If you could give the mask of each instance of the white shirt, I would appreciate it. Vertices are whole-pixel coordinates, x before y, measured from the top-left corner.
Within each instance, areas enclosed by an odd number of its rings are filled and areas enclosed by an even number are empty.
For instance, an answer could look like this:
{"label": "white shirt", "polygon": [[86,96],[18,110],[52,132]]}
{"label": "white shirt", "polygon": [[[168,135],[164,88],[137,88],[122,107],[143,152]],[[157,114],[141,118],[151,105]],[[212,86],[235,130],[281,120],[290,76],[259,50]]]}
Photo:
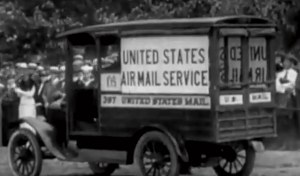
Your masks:
{"label": "white shirt", "polygon": [[33,105],[35,104],[34,97],[33,98],[35,91],[35,86],[33,86],[31,90],[25,91],[21,90],[20,88],[16,88],[15,91],[20,98],[20,104],[33,104]]}
{"label": "white shirt", "polygon": [[44,89],[45,82],[42,82],[40,86],[38,91],[38,95],[40,95],[42,91],[43,87]]}
{"label": "white shirt", "polygon": [[[280,93],[285,93],[288,88],[293,89],[293,92],[295,92],[295,85],[298,73],[297,72],[297,71],[292,68],[288,69],[285,69],[280,72],[276,75],[276,91]],[[281,79],[285,79],[289,81],[286,83],[281,83],[280,81]]]}
{"label": "white shirt", "polygon": [[35,118],[36,116],[36,109],[34,97],[33,98],[35,91],[35,86],[33,86],[31,90],[25,91],[24,91],[19,88],[14,89],[20,98],[19,109],[19,118]]}

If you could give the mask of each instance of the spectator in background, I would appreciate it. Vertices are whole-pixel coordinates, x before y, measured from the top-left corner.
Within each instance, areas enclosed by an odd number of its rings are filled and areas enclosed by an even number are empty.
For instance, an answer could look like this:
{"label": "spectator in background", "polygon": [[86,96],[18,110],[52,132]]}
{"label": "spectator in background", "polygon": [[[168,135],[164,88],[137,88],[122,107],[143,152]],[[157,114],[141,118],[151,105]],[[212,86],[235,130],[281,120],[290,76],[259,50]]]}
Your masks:
{"label": "spectator in background", "polygon": [[283,69],[283,65],[284,57],[285,55],[281,52],[277,52],[275,53],[276,57],[275,58],[276,72],[277,73],[281,72]]}
{"label": "spectator in background", "polygon": [[53,99],[52,103],[57,103],[57,101],[61,101],[65,96],[65,85],[64,74],[64,70],[62,69],[60,69],[57,76],[57,80],[54,86],[55,87],[52,95]]}
{"label": "spectator in background", "polygon": [[44,67],[39,65],[40,66],[37,66],[36,70],[37,72],[45,70]]}
{"label": "spectator in background", "polygon": [[50,68],[50,75],[49,75],[51,83],[54,85],[57,83],[58,79],[57,80],[58,67],[52,66]]}
{"label": "spectator in background", "polygon": [[61,66],[59,66],[57,71],[56,72],[55,85],[62,84],[60,83],[64,82],[65,78],[65,67]]}
{"label": "spectator in background", "polygon": [[119,49],[119,46],[117,45],[110,45],[106,47],[108,48],[107,49],[106,56],[105,58],[101,58],[101,67],[105,69],[109,69],[111,71],[118,70],[120,67]]}
{"label": "spectator in background", "polygon": [[1,106],[2,120],[3,136],[8,136],[8,134],[11,134],[10,131],[9,124],[13,123],[18,121],[19,117],[18,112],[19,102],[19,98],[15,91],[16,85],[16,81],[14,77],[15,76],[11,76],[7,78],[7,82],[6,87],[3,94],[2,93],[1,102]]}
{"label": "spectator in background", "polygon": [[11,76],[7,78],[6,90],[4,96],[6,100],[11,100],[15,98],[16,96],[16,92],[14,91],[16,87],[16,82],[14,77],[12,76]]}
{"label": "spectator in background", "polygon": [[297,60],[293,55],[289,54],[285,57],[283,64],[283,70],[277,74],[276,81],[276,91],[279,93],[290,93],[294,95],[295,95],[295,86],[298,73],[297,72],[293,67],[296,65],[297,65]]}
{"label": "spectator in background", "polygon": [[64,81],[65,79],[65,67],[63,66],[60,67],[59,79],[60,81]]}
{"label": "spectator in background", "polygon": [[89,88],[93,87],[92,84],[94,80],[93,73],[92,75],[93,67],[88,65],[83,65],[85,66],[81,67],[82,73],[83,73],[82,82],[83,83],[85,88]]}
{"label": "spectator in background", "polygon": [[[285,56],[283,64],[283,70],[276,75],[276,93],[277,91],[276,98],[277,106],[284,109],[287,108],[294,108],[296,103],[295,95],[296,95],[295,87],[296,85],[296,81],[298,74],[296,70],[294,68],[295,65],[297,65],[297,60],[293,55],[289,54]],[[289,113],[287,117],[292,118],[293,114],[294,113]]]}
{"label": "spectator in background", "polygon": [[3,70],[3,76],[7,78],[11,73],[11,67],[9,63],[5,63]]}
{"label": "spectator in background", "polygon": [[36,87],[41,83],[41,79],[39,73],[41,72],[38,71],[36,71],[32,73],[32,79],[34,82],[36,86]]}
{"label": "spectator in background", "polygon": [[29,63],[28,65],[28,69],[32,70],[30,71],[35,71],[37,68],[37,64],[33,63]]}
{"label": "spectator in background", "polygon": [[65,72],[64,68],[60,68],[58,75],[58,80],[56,86],[59,91],[64,92],[65,84]]}
{"label": "spectator in background", "polygon": [[0,93],[2,92],[1,89],[2,91],[5,87],[4,83],[3,82],[5,81],[1,80],[0,85]]}
{"label": "spectator in background", "polygon": [[[295,113],[296,117],[295,120],[296,118],[296,123],[298,131],[299,133],[300,131],[300,67],[299,63],[298,63],[295,69],[296,69],[298,73],[295,85],[295,104],[297,109]],[[297,134],[300,135],[300,133]]]}
{"label": "spectator in background", "polygon": [[48,106],[49,105],[48,100],[45,94],[45,88],[47,88],[47,84],[49,84],[49,76],[47,72],[45,71],[41,71],[39,75],[41,83],[37,86],[37,90],[35,94],[36,107],[37,113],[37,117],[44,120],[46,116],[46,109]]}
{"label": "spectator in background", "polygon": [[[81,69],[84,64],[83,60],[79,59],[76,59],[76,55],[74,58],[73,65],[73,79],[74,87],[77,88],[82,88],[84,87],[83,80],[83,73],[82,69]],[[78,55],[77,57],[79,57]]]}
{"label": "spectator in background", "polygon": [[74,56],[74,62],[75,60],[79,60],[83,61],[84,59],[84,57],[80,54],[78,54]]}
{"label": "spectator in background", "polygon": [[[18,97],[15,91],[16,85],[16,81],[14,77],[12,76],[11,76],[7,78],[7,82],[6,86],[4,91],[3,89],[2,99],[1,97],[2,103],[7,104],[11,103],[12,102],[17,99],[18,99]],[[14,109],[13,111],[15,111]]]}

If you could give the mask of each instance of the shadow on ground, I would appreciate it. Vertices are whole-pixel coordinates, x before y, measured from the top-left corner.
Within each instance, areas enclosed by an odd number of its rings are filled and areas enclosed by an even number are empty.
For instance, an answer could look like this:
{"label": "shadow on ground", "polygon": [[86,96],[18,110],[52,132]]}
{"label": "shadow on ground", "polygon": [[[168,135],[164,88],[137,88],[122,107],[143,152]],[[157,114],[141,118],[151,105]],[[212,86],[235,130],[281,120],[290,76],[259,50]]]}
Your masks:
{"label": "shadow on ground", "polygon": [[289,118],[291,117],[283,116],[278,116],[277,119],[277,135],[279,135],[275,138],[272,138],[264,139],[264,143],[266,148],[266,150],[274,150],[287,151],[291,151],[300,150],[300,124],[298,119],[296,116]]}

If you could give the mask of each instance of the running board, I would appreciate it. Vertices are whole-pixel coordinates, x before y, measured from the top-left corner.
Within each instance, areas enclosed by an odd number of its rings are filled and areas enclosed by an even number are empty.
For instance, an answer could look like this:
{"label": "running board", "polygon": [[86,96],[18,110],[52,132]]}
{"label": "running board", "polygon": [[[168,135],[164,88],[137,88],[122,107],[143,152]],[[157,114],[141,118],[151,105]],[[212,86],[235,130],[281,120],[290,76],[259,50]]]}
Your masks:
{"label": "running board", "polygon": [[111,163],[126,164],[127,154],[127,152],[123,151],[102,150],[100,150],[82,149],[78,150],[76,155],[71,156],[67,156],[66,154],[66,161],[75,162],[100,162]]}
{"label": "running board", "polygon": [[64,161],[77,162],[100,162],[111,163],[126,164],[127,158],[127,152],[125,151],[104,150],[90,149],[81,149],[77,148],[77,145],[75,141],[69,141],[67,149],[63,150],[63,153],[65,157]]}

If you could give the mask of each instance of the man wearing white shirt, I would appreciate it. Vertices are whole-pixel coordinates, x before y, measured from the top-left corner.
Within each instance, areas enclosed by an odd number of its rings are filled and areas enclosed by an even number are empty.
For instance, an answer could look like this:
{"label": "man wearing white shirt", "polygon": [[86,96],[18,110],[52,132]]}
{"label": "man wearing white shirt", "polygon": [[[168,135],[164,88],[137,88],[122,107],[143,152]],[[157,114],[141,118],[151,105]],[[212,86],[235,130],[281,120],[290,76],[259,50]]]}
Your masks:
{"label": "man wearing white shirt", "polygon": [[283,70],[277,74],[276,79],[276,91],[279,93],[292,93],[294,96],[295,94],[295,86],[298,73],[297,72],[293,67],[297,64],[297,59],[291,55],[287,55],[283,63]]}

